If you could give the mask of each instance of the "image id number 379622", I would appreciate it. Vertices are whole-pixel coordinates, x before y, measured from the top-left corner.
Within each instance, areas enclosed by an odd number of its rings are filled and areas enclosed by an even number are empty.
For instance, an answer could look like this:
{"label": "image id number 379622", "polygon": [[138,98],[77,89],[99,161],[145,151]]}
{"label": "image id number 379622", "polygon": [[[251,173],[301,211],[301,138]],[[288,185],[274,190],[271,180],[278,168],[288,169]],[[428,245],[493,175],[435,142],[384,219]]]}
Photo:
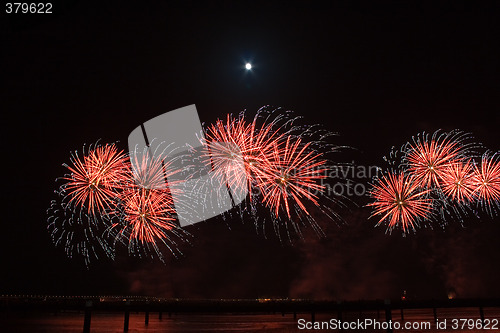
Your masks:
{"label": "image id number 379622", "polygon": [[7,14],[52,14],[52,3],[12,3],[8,2],[5,8]]}

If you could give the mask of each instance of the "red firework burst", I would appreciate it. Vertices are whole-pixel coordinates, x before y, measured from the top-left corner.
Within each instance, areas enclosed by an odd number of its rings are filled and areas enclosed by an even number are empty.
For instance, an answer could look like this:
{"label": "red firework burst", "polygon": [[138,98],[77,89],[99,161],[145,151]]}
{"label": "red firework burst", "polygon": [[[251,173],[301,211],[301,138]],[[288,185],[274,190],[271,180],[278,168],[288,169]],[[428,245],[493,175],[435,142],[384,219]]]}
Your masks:
{"label": "red firework burst", "polygon": [[456,163],[460,162],[463,158],[463,147],[460,145],[461,133],[443,134],[437,136],[437,131],[430,140],[425,136],[419,137],[414,141],[414,145],[410,144],[406,155],[406,159],[409,166],[409,170],[414,177],[416,183],[428,188],[435,186],[439,186],[439,182],[443,179],[444,173],[446,169],[451,167]]}
{"label": "red firework burst", "polygon": [[87,164],[92,168],[99,171],[103,175],[102,180],[107,187],[118,188],[123,185],[128,176],[129,168],[129,160],[123,151],[119,151],[115,144],[107,144],[103,146],[98,146],[94,149],[89,151],[88,155],[85,159]]}
{"label": "red firework burst", "polygon": [[499,205],[500,201],[500,163],[498,154],[491,155],[485,153],[482,157],[480,166],[475,165],[474,168],[473,179],[473,183],[475,187],[474,193],[478,198],[482,202],[490,207],[494,204]]}
{"label": "red firework burst", "polygon": [[378,225],[388,220],[388,229],[390,230],[399,225],[403,228],[403,232],[407,232],[411,227],[414,231],[420,220],[426,218],[431,214],[432,208],[432,200],[425,197],[429,190],[422,190],[414,178],[403,174],[388,173],[388,174],[379,178],[377,183],[374,185],[370,195],[375,201],[367,206],[374,206],[374,213],[370,216],[378,215],[382,216],[377,224]]}
{"label": "red firework burst", "polygon": [[318,184],[318,181],[327,177],[325,165],[326,160],[321,159],[321,154],[313,151],[310,147],[310,143],[302,144],[300,138],[293,140],[289,136],[283,145],[275,144],[273,148],[272,154],[261,171],[262,176],[261,181],[257,184],[263,194],[263,203],[267,206],[271,208],[275,215],[278,215],[280,207],[284,208],[289,218],[291,217],[290,209],[293,204],[309,215],[309,214],[302,200],[309,200],[318,206],[318,195],[324,191],[325,186]]}
{"label": "red firework burst", "polygon": [[121,207],[123,223],[113,225],[122,229],[118,233],[119,236],[127,235],[130,247],[140,244],[151,244],[159,255],[160,253],[155,241],[160,241],[165,243],[165,239],[168,239],[168,232],[179,229],[177,225],[173,223],[175,212],[171,189],[166,185],[166,179],[180,171],[173,169],[171,163],[165,161],[159,156],[155,156],[147,150],[141,154],[136,152],[131,155],[130,161],[131,165],[129,171],[134,174],[129,175],[127,185],[120,194]]}
{"label": "red firework burst", "polygon": [[64,164],[72,173],[62,178],[67,182],[63,186],[69,197],[68,203],[81,207],[86,206],[89,214],[95,214],[104,212],[107,208],[111,208],[117,195],[117,191],[127,176],[127,157],[122,151],[118,151],[117,147],[113,144],[105,144],[107,145],[91,148],[86,155],[85,153],[82,160],[76,153],[71,157],[72,166]]}
{"label": "red firework burst", "polygon": [[167,232],[178,227],[172,222],[176,219],[172,216],[173,210],[173,204],[170,194],[164,190],[136,189],[128,192],[122,200],[124,217],[123,218],[125,226],[120,232],[122,235],[126,233],[129,238],[129,244],[143,243],[151,243],[168,238]]}
{"label": "red firework burst", "polygon": [[208,128],[206,141],[208,149],[206,162],[212,164],[214,171],[216,177],[223,177],[228,181],[228,186],[242,190],[246,188],[251,193],[251,185],[261,178],[262,174],[262,169],[266,164],[273,152],[273,147],[279,142],[283,141],[284,135],[279,133],[275,123],[265,123],[259,126],[255,117],[252,122],[248,122],[241,118],[234,118],[228,114],[226,121],[218,120]]}
{"label": "red firework burst", "polygon": [[173,169],[171,161],[164,161],[161,154],[156,155],[147,149],[143,153],[136,152],[130,153],[130,170],[132,174],[128,176],[127,188],[152,189],[167,189],[167,178],[181,171]]}
{"label": "red firework burst", "polygon": [[475,188],[473,180],[473,165],[471,161],[466,161],[464,162],[454,163],[444,168],[442,175],[442,189],[443,193],[460,204],[464,204],[473,201],[474,197],[474,190]]}

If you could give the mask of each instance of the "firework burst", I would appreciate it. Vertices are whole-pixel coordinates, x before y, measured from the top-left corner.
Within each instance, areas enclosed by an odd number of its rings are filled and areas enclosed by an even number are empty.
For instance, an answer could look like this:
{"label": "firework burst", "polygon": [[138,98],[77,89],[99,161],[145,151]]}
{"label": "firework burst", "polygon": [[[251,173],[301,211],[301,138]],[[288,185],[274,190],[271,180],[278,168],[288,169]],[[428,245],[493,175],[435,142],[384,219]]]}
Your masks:
{"label": "firework burst", "polygon": [[437,131],[430,137],[424,133],[414,138],[413,143],[409,143],[403,148],[406,150],[404,158],[409,173],[413,175],[415,182],[425,188],[439,187],[442,180],[445,175],[446,170],[453,167],[454,164],[462,162],[466,157],[467,153],[471,147],[464,140],[468,138],[466,133],[455,131],[448,133],[440,133]]}
{"label": "firework burst", "polygon": [[266,164],[273,152],[273,147],[284,139],[284,134],[278,132],[276,119],[269,123],[264,122],[261,126],[257,124],[259,117],[255,117],[252,122],[247,122],[243,117],[242,113],[238,118],[228,115],[226,121],[217,120],[216,123],[208,127],[206,143],[208,150],[205,160],[207,164],[211,164],[214,171],[214,176],[220,179],[225,178],[229,187],[240,191],[245,190],[252,194],[251,187],[261,180],[262,174],[262,167]]}
{"label": "firework burst", "polygon": [[465,161],[451,164],[444,168],[441,175],[442,184],[441,188],[444,194],[457,203],[463,205],[468,204],[474,200],[474,196],[473,167],[472,161]]}
{"label": "firework burst", "polygon": [[291,218],[291,207],[297,207],[308,215],[309,214],[303,201],[308,200],[319,206],[318,197],[324,192],[325,186],[317,182],[327,177],[325,168],[326,160],[320,158],[322,155],[310,149],[310,143],[303,144],[300,138],[292,139],[289,135],[283,145],[275,144],[271,157],[266,163],[266,167],[262,168],[263,172],[262,182],[258,184],[263,194],[262,200],[265,205],[271,208],[275,215],[279,215],[280,208],[283,208],[289,218]]}
{"label": "firework burst", "polygon": [[482,157],[480,165],[475,165],[472,180],[475,187],[474,194],[479,200],[482,206],[491,214],[493,211],[494,206],[500,207],[500,161],[499,154],[484,153]]}
{"label": "firework burst", "polygon": [[120,223],[113,226],[120,228],[117,236],[126,238],[126,242],[130,253],[141,255],[145,253],[155,252],[162,261],[164,257],[160,247],[160,243],[164,245],[175,255],[178,250],[175,247],[176,243],[173,238],[175,236],[182,239],[186,234],[178,225],[175,221],[173,206],[170,194],[165,190],[138,189],[131,191],[127,191],[126,195],[122,197],[121,208],[123,215]]}
{"label": "firework burst", "polygon": [[51,202],[51,206],[48,210],[48,229],[55,246],[63,246],[68,257],[82,256],[87,267],[92,258],[108,257],[114,258],[114,242],[104,234],[111,224],[110,219],[115,214],[116,197],[127,174],[126,167],[127,156],[113,144],[97,145],[97,144],[84,151],[81,156],[76,152],[72,153],[69,164],[62,164],[71,172],[56,180],[64,182],[56,191],[57,198]]}
{"label": "firework burst", "polygon": [[130,159],[130,174],[126,183],[119,195],[119,203],[120,218],[119,222],[114,223],[111,229],[116,238],[128,244],[130,254],[156,253],[162,261],[164,257],[160,247],[161,243],[168,248],[172,254],[180,253],[176,247],[176,243],[173,238],[178,236],[182,241],[187,234],[176,222],[174,203],[172,196],[173,189],[167,186],[167,179],[181,171],[173,168],[171,162],[166,162],[161,158],[162,154],[155,154],[146,149],[143,153],[134,152]]}
{"label": "firework burst", "polygon": [[429,217],[432,212],[432,200],[426,197],[430,190],[422,190],[414,178],[403,173],[396,173],[390,172],[377,180],[370,192],[370,197],[375,201],[367,205],[374,207],[374,211],[371,216],[380,215],[381,217],[377,226],[387,221],[389,231],[400,225],[404,233],[410,230],[415,231],[420,221]]}
{"label": "firework burst", "polygon": [[[301,235],[299,223],[311,225],[318,235],[324,234],[309,209],[313,206],[331,219],[336,220],[340,218],[329,206],[333,204],[337,205],[340,197],[325,197],[324,193],[326,186],[322,184],[327,175],[327,159],[323,156],[338,149],[326,140],[334,134],[322,129],[319,125],[297,125],[299,117],[294,117],[291,113],[280,110],[272,110],[262,107],[252,119],[244,111],[237,116],[228,115],[225,120],[218,120],[206,130],[206,143],[207,151],[205,161],[213,168],[216,179],[225,179],[232,193],[249,193],[249,199],[237,209],[242,219],[248,212],[258,229],[260,224],[265,234],[265,222],[269,217],[276,233],[281,238],[280,226],[284,226],[290,239],[289,225],[293,225],[296,235]],[[330,200],[327,206],[323,198]]]}
{"label": "firework burst", "polygon": [[112,211],[117,192],[120,188],[126,178],[127,172],[127,156],[113,144],[107,144],[102,146],[91,147],[88,152],[84,152],[82,159],[75,151],[71,158],[71,165],[63,164],[71,173],[61,178],[66,182],[61,187],[61,192],[64,192],[69,198],[68,205],[72,205],[77,208],[87,207],[87,214],[98,215],[102,214],[106,211]]}

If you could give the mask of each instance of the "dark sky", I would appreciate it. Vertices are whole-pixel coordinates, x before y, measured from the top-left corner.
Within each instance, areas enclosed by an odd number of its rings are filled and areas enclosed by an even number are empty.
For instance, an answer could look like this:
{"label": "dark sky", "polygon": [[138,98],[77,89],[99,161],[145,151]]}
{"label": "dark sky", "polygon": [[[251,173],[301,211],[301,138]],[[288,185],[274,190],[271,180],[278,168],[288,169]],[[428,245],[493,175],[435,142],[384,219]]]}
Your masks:
{"label": "dark sky", "polygon": [[[500,48],[498,37],[500,12],[498,2],[422,1],[369,2],[335,1],[328,5],[317,2],[260,2],[200,4],[194,2],[104,1],[94,5],[83,1],[54,1],[53,14],[1,14],[0,79],[4,178],[0,242],[0,293],[85,294],[130,294],[185,297],[236,297],[281,296],[349,299],[398,297],[404,289],[414,298],[442,298],[452,288],[462,297],[500,296],[500,266],[499,218],[468,219],[463,227],[453,220],[447,228],[426,229],[404,238],[397,232],[387,236],[383,227],[375,228],[368,209],[354,207],[342,212],[346,223],[340,226],[317,215],[327,237],[322,240],[306,229],[303,242],[281,242],[270,233],[265,236],[256,232],[251,222],[212,220],[189,230],[195,235],[191,245],[183,246],[184,257],[168,259],[166,264],[121,256],[114,262],[103,260],[86,269],[81,263],[67,259],[61,249],[55,249],[46,230],[46,213],[56,185],[53,180],[65,173],[61,164],[69,160],[70,152],[95,141],[116,142],[125,150],[128,134],[141,123],[160,114],[190,104],[196,104],[201,120],[208,123],[229,113],[270,105],[294,111],[309,123],[320,123],[329,130],[340,133],[334,143],[358,149],[351,157],[361,164],[385,166],[382,157],[421,131],[460,129],[472,133],[485,147],[498,152]],[[254,66],[252,73],[244,73],[244,62],[251,60]],[[352,198],[360,206],[366,204],[366,199]]]}

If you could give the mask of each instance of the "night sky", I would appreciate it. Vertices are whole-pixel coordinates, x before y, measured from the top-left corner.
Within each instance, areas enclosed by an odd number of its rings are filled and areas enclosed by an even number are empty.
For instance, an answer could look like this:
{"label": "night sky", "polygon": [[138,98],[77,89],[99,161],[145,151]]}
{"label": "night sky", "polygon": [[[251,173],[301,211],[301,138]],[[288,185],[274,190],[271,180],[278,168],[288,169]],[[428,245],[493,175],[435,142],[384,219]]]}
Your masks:
{"label": "night sky", "polygon": [[[359,165],[386,167],[383,157],[421,132],[458,129],[474,134],[475,140],[494,152],[500,149],[498,136],[500,100],[499,70],[500,46],[498,37],[500,12],[498,2],[422,1],[369,2],[335,1],[328,5],[306,1],[291,1],[199,4],[194,2],[108,1],[92,4],[82,1],[53,1],[53,15],[0,14],[0,59],[3,174],[0,244],[0,294],[100,295],[105,294],[206,298],[293,297],[354,300],[399,297],[405,289],[411,298],[444,298],[451,289],[461,297],[500,297],[500,218],[483,217],[449,222],[449,226],[423,229],[404,238],[398,231],[386,235],[384,226],[376,228],[365,198],[351,198],[354,204],[340,212],[345,223],[335,223],[316,213],[316,219],[327,235],[322,239],[306,228],[303,241],[281,241],[269,230],[265,235],[256,231],[252,221],[213,219],[191,227],[192,243],[180,246],[185,255],[177,259],[169,256],[166,263],[129,257],[124,250],[115,261],[102,260],[85,267],[82,262],[68,259],[61,248],[55,248],[47,231],[46,210],[54,197],[55,179],[66,173],[62,163],[69,162],[70,152],[94,142],[118,142],[120,149],[126,149],[129,132],[154,116],[195,103],[202,122],[208,123],[245,109],[252,112],[265,105],[292,110],[310,124],[318,123],[338,134],[333,143],[353,147],[338,159],[354,160]],[[253,72],[244,72],[245,61],[252,61]]]}

